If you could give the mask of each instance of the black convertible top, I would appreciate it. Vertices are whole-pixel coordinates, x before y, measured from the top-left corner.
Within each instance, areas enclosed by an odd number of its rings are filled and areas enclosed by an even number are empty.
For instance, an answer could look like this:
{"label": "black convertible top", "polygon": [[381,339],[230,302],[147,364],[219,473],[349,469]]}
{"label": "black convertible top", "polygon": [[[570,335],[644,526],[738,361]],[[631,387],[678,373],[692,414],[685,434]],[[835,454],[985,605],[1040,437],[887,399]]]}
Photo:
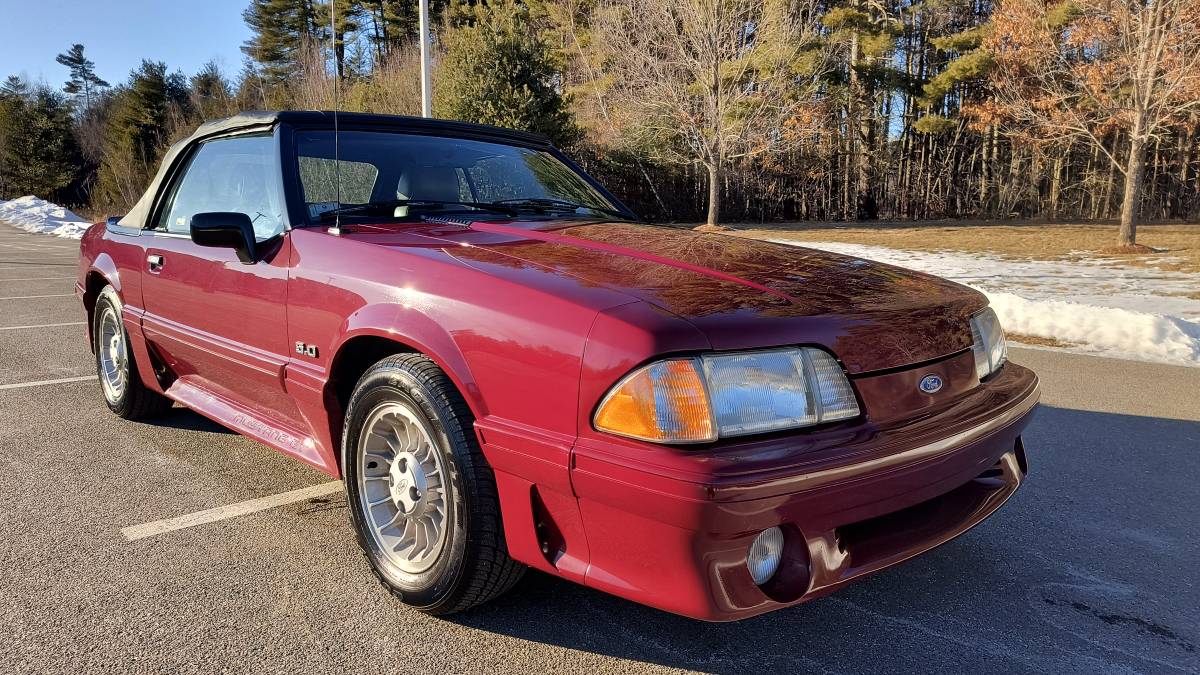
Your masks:
{"label": "black convertible top", "polygon": [[[434,119],[409,116],[351,112],[337,112],[338,125],[350,128],[374,127],[438,133],[450,136],[487,136],[511,140],[528,144],[549,145],[548,138],[540,134],[486,125],[450,120]],[[332,126],[334,122],[334,111],[248,111],[233,116],[204,123],[186,141],[193,140],[230,131],[268,126],[280,123],[309,126]]]}
{"label": "black convertible top", "polygon": [[[266,130],[280,123],[295,125],[334,128],[334,111],[246,111],[230,117],[203,123],[188,137],[172,145],[165,155],[155,176],[139,200],[119,222],[120,226],[143,229],[154,199],[175,159],[190,145],[206,138],[232,132]],[[337,112],[338,128],[378,128],[450,136],[460,136],[513,142],[525,145],[550,146],[549,138],[539,134],[486,125],[456,121],[394,115],[348,112]]]}

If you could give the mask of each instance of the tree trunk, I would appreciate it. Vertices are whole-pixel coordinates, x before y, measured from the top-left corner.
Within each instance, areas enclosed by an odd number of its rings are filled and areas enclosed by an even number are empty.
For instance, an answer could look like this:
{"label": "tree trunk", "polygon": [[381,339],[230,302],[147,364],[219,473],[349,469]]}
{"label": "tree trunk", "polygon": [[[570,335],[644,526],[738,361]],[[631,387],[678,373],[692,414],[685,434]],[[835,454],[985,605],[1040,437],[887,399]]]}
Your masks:
{"label": "tree trunk", "polygon": [[1144,175],[1147,146],[1146,136],[1142,133],[1141,124],[1135,120],[1135,127],[1131,135],[1129,155],[1126,164],[1124,192],[1122,201],[1120,227],[1118,241],[1118,246],[1132,246],[1136,244],[1136,228],[1141,189]]}
{"label": "tree trunk", "polygon": [[[1050,218],[1057,219],[1059,211],[1059,204],[1061,188],[1061,182],[1063,167],[1063,154],[1058,154],[1055,158],[1053,166],[1048,198],[1050,207]],[[1069,154],[1069,147],[1064,154]]]}
{"label": "tree trunk", "polygon": [[1171,214],[1172,217],[1186,218],[1188,213],[1187,204],[1192,195],[1185,195],[1184,191],[1189,184],[1189,178],[1193,137],[1196,128],[1192,125],[1188,125],[1185,132],[1181,134],[1177,154],[1177,160],[1179,164],[1179,188],[1171,191],[1174,204]]}
{"label": "tree trunk", "polygon": [[384,16],[384,6],[382,0],[376,0],[373,8],[369,13],[371,18],[374,35],[376,35],[375,48],[377,63],[382,63],[385,55],[385,51],[389,48],[385,17]]}
{"label": "tree trunk", "polygon": [[720,191],[721,172],[720,167],[715,164],[707,164],[708,176],[708,206],[706,223],[711,226],[719,225],[719,213]]}
{"label": "tree trunk", "polygon": [[[1115,164],[1109,160],[1107,177],[1104,192],[1103,205],[1101,211],[1101,217],[1108,219],[1111,214],[1111,207],[1115,181]],[[1120,135],[1119,133],[1114,137],[1113,148],[1113,154],[1119,151]]]}
{"label": "tree trunk", "polygon": [[861,125],[859,107],[859,78],[855,67],[858,58],[859,46],[857,30],[851,33],[848,69],[848,92],[846,133],[848,144],[847,187],[844,207],[846,220],[855,220],[859,217],[858,208],[859,199],[864,186],[862,182],[863,168],[861,164]]}

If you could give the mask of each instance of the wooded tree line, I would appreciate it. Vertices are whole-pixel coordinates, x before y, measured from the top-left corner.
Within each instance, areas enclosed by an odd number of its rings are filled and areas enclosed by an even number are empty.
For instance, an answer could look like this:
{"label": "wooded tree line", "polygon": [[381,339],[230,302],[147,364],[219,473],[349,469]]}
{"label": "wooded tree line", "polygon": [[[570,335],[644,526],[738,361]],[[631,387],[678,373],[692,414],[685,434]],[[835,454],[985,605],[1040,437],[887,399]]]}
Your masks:
{"label": "wooded tree line", "polygon": [[[1137,219],[1200,218],[1200,0],[434,0],[434,113],[439,116],[540,131],[551,136],[638,212],[658,220],[752,221],[796,219],[849,220],[978,217],[1121,218],[1121,244],[1133,244]],[[169,143],[187,134],[201,121],[247,109],[292,108],[419,114],[416,0],[250,0],[243,17],[252,30],[242,71],[233,77],[210,64],[191,77],[149,60],[114,87],[97,77],[80,44],[58,57],[70,75],[64,87],[30,83],[11,76],[0,89],[0,197],[30,193],[119,213],[137,198]]]}

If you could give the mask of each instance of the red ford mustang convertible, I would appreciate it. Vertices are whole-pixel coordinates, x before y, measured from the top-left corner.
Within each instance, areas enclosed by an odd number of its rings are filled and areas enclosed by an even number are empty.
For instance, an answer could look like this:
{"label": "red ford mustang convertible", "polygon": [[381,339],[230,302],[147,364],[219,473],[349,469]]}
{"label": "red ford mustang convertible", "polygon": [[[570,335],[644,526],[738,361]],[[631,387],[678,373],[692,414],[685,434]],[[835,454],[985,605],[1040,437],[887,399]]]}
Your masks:
{"label": "red ford mustang convertible", "polygon": [[946,542],[982,521],[1013,494],[1028,472],[1021,433],[1039,396],[1036,375],[1007,361],[1003,332],[982,294],[939,278],[859,259],[731,236],[639,224],[629,210],[540,136],[463,123],[368,115],[329,113],[251,113],[208,124],[170,150],[146,194],[126,216],[93,226],[83,238],[76,292],[86,308],[103,396],[114,413],[131,420],[159,414],[176,402],[345,481],[351,520],[367,559],[384,586],[409,605],[437,615],[460,611],[501,594],[531,567],[651,606],[705,620],[735,620],[812,599]]}

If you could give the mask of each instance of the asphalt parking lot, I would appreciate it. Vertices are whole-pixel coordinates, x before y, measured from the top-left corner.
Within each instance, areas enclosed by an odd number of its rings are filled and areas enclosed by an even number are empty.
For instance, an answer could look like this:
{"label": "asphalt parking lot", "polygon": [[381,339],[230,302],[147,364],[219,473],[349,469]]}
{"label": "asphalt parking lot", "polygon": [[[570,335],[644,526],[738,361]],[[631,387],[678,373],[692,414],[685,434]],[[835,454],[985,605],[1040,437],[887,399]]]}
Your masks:
{"label": "asphalt parking lot", "polygon": [[0,672],[465,672],[530,671],[637,672],[657,670],[824,672],[1200,672],[1200,369],[1153,365],[1040,350],[1011,349],[1012,359],[1034,368],[1043,379],[1043,404],[1026,436],[1031,478],[1007,506],[972,532],[916,560],[819,601],[734,624],[705,624],[658,612],[540,574],[528,574],[512,593],[470,613],[448,619],[429,618],[399,605],[375,583],[352,537],[341,492],[131,541],[122,529],[321,484],[329,478],[180,408],[152,424],[126,422],[108,413],[83,335],[83,312],[71,295],[77,242],[23,233],[0,225]]}

